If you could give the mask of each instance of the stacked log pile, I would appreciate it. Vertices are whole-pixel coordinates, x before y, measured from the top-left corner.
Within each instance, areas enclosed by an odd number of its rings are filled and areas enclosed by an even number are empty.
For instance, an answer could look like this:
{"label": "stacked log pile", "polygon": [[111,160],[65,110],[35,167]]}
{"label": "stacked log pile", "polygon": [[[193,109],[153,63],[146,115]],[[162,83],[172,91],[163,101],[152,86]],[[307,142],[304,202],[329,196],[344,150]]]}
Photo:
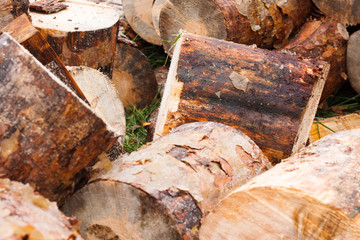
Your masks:
{"label": "stacked log pile", "polygon": [[[152,239],[360,239],[360,112],[326,119],[314,118],[319,105],[327,108],[328,100],[344,85],[360,93],[360,5],[359,1],[321,0],[276,0],[270,1],[210,0],[37,0],[0,0],[0,239],[87,239],[91,240]],[[142,118],[142,126],[147,127],[149,144],[130,154],[124,154],[123,147],[126,136],[126,113],[152,105],[160,95],[162,105],[147,119]],[[171,61],[170,68],[165,65],[159,68],[145,55],[150,48],[163,51]],[[356,95],[346,102],[360,98]],[[56,205],[68,216],[61,214]]]}

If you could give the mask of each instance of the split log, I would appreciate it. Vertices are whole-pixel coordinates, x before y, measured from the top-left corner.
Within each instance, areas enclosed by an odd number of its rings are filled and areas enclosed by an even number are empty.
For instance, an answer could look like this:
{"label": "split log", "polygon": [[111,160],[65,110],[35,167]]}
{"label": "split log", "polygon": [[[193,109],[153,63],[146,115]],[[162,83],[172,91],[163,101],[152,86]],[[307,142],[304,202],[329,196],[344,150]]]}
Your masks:
{"label": "split log", "polygon": [[150,104],[156,95],[157,91],[157,84],[154,72],[146,56],[138,49],[129,45],[129,44],[118,42],[116,46],[114,64],[112,76],[112,81],[125,108],[135,106],[139,108],[142,108]]}
{"label": "split log", "polygon": [[360,1],[358,0],[351,0],[347,1],[339,0],[313,0],[314,4],[327,16],[334,19],[339,22],[346,25],[355,25],[360,23]]}
{"label": "split log", "polygon": [[250,45],[255,44],[262,48],[266,48],[279,47],[285,44],[290,34],[302,25],[310,14],[312,6],[311,0],[290,0],[284,1],[280,0],[263,2],[264,1],[248,1],[204,0],[200,1],[188,0],[179,1],[177,0],[167,0],[163,5],[160,14],[159,22],[160,36],[164,41],[164,48],[168,52],[180,29],[183,29],[191,33]]}
{"label": "split log", "polygon": [[347,115],[334,117],[330,118],[315,120],[313,124],[312,125],[309,138],[309,142],[312,143],[322,138],[335,132],[360,128],[360,113],[353,113]]}
{"label": "split log", "polygon": [[142,38],[146,41],[155,45],[162,45],[162,41],[156,32],[153,25],[152,18],[152,12],[153,0],[138,0],[134,1],[132,0],[123,0],[123,7],[125,16],[130,25],[135,32],[139,34],[141,38]]}
{"label": "split log", "polygon": [[220,122],[234,127],[242,131],[255,141],[269,159],[275,163],[301,148],[305,146],[313,119],[315,115],[320,97],[329,67],[327,63],[315,60],[300,60],[293,56],[233,43],[190,34],[183,34],[176,45],[161,105],[154,138],[166,134],[174,127],[188,122],[201,121],[211,121]]}
{"label": "split log", "polygon": [[1,29],[12,22],[15,18],[23,14],[28,14],[29,10],[29,0],[0,0],[0,29]]}
{"label": "split log", "polygon": [[62,60],[65,65],[72,66],[86,66],[100,70],[111,77],[112,63],[114,59],[114,54],[118,28],[119,13],[110,7],[86,1],[74,1],[67,2],[68,8],[59,12],[51,14],[43,14],[34,12],[30,12],[33,25],[39,30],[42,35],[49,43]]}
{"label": "split log", "polygon": [[34,193],[33,189],[29,185],[25,185],[18,182],[12,182],[7,179],[0,179],[0,207],[1,211],[0,228],[0,239],[5,240],[27,239],[31,240],[36,239],[47,239],[62,240],[66,239],[81,240],[82,238],[77,231],[76,219],[69,219],[62,214],[57,207],[56,203],[50,201],[38,194]]}
{"label": "split log", "polygon": [[217,123],[208,122],[206,123],[192,123],[181,126],[168,135],[157,139],[151,144],[128,156],[114,162],[113,169],[99,177],[73,195],[64,205],[63,210],[68,216],[76,216],[82,223],[80,231],[86,237],[96,236],[100,230],[105,231],[120,239],[197,239],[201,219],[219,202],[220,198],[224,196],[233,188],[242,184],[272,166],[261,151],[250,138],[235,129],[225,125]]}
{"label": "split log", "polygon": [[1,30],[8,33],[17,41],[21,44],[36,58],[61,80],[84,100],[85,100],[85,96],[72,77],[58,56],[49,44],[33,26],[26,15],[24,14],[17,18],[8,25]]}
{"label": "split log", "polygon": [[116,149],[109,149],[111,159],[114,159],[121,155],[123,148],[124,139],[126,131],[125,114],[124,108],[115,88],[112,84],[110,79],[99,71],[98,70],[83,66],[76,67],[68,67],[69,71],[84,94],[91,107],[95,112],[99,116],[109,125],[114,129],[119,137],[116,145],[112,147]]}
{"label": "split log", "polygon": [[346,29],[342,24],[332,20],[325,19],[323,20],[314,20],[306,22],[292,39],[290,39],[289,43],[282,48],[282,51],[289,51],[301,57],[318,59],[330,63],[330,70],[324,88],[320,102],[324,101],[328,97],[336,90],[338,90],[344,82],[344,78],[346,70],[345,66],[346,60],[346,56],[347,40],[349,39],[349,35]]}
{"label": "split log", "polygon": [[360,42],[360,31],[357,31],[351,35],[348,42],[347,51],[347,70],[349,78],[351,85],[356,92],[360,94]]}
{"label": "split log", "polygon": [[0,38],[0,148],[0,175],[14,180],[29,183],[35,186],[35,190],[50,199],[61,203],[64,198],[73,191],[73,187],[81,177],[78,173],[90,164],[101,153],[109,148],[117,139],[116,132],[111,126],[107,125],[80,99],[58,79],[45,68],[7,33],[1,33]]}
{"label": "split log", "polygon": [[304,150],[279,164],[270,170],[251,180],[223,199],[217,206],[204,220],[200,232],[200,238],[206,240],[225,239],[308,239],[360,239],[360,226],[350,219],[359,214],[360,202],[360,129],[336,133],[323,138]]}

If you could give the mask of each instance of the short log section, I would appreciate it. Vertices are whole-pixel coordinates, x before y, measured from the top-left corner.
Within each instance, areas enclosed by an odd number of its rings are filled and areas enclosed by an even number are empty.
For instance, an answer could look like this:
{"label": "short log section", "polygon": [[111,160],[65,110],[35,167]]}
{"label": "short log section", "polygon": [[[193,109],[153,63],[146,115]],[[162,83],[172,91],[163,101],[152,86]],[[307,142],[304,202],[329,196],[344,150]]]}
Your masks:
{"label": "short log section", "polygon": [[162,42],[159,36],[156,32],[153,25],[152,12],[152,8],[154,0],[135,0],[137,1],[129,0],[122,0],[123,2],[124,15],[132,28],[142,38],[146,41],[155,45],[162,45]]}
{"label": "short log section", "polygon": [[255,44],[262,48],[266,48],[279,47],[285,44],[290,34],[302,25],[310,14],[312,5],[311,0],[289,0],[285,1],[279,0],[263,2],[264,1],[243,1],[237,0],[233,1],[221,0],[185,0],[181,1],[175,0],[167,0],[162,6],[160,13],[159,22],[160,36],[164,41],[164,48],[168,53],[172,53],[171,49],[172,43],[176,38],[180,29],[196,34],[250,45]]}
{"label": "short log section", "polygon": [[112,81],[125,108],[132,107],[143,108],[150,104],[156,95],[157,91],[158,91],[156,77],[149,61],[145,55],[138,49],[126,43],[118,42],[116,46],[114,65],[112,76]]}
{"label": "short log section", "polygon": [[347,70],[349,78],[351,85],[356,92],[360,94],[360,42],[360,31],[356,31],[358,32],[353,33],[350,37],[347,48]]}
{"label": "short log section", "polygon": [[0,38],[0,128],[0,174],[13,180],[31,183],[37,191],[49,199],[60,202],[73,191],[73,187],[80,178],[79,172],[90,164],[101,153],[111,147],[117,138],[115,130],[110,126],[105,124],[94,112],[57,78],[43,66],[27,51],[6,33],[1,33]]}
{"label": "short log section", "polygon": [[330,65],[330,70],[324,88],[320,102],[324,101],[328,97],[335,91],[339,89],[344,82],[344,77],[346,77],[346,56],[347,42],[349,38],[349,34],[346,29],[341,23],[328,19],[321,20],[314,20],[306,22],[299,30],[294,38],[290,39],[289,43],[282,48],[282,51],[288,51],[291,53],[295,53],[297,57],[312,58],[328,62]]}
{"label": "short log section", "polygon": [[156,126],[154,138],[166,134],[174,127],[185,123],[197,121],[213,121],[223,123],[234,127],[242,131],[255,141],[271,161],[275,163],[301,148],[305,146],[311,126],[325,81],[329,66],[324,62],[313,60],[300,60],[293,56],[233,43],[190,34],[183,34],[176,46],[167,80]]}
{"label": "short log section", "polygon": [[0,179],[0,207],[1,211],[0,230],[0,239],[40,239],[48,239],[61,240],[65,239],[82,240],[82,238],[77,231],[77,223],[76,219],[70,219],[64,216],[60,211],[55,203],[50,201],[38,194],[28,185],[17,182],[12,182],[7,179]]}
{"label": "short log section", "polygon": [[80,231],[87,238],[99,236],[101,231],[107,231],[111,236],[125,239],[198,239],[198,231],[201,219],[234,187],[243,184],[253,177],[271,167],[270,163],[252,140],[234,128],[218,123],[207,122],[186,124],[176,129],[170,134],[156,140],[149,145],[113,163],[113,169],[103,174],[73,195],[65,204],[62,210],[69,216],[76,216],[82,223]]}
{"label": "short log section", "polygon": [[205,219],[200,230],[200,239],[206,240],[249,239],[277,239],[360,239],[360,225],[356,224],[356,217],[359,213],[360,201],[360,129],[345,131],[330,135],[316,142],[311,146],[250,181],[223,199],[217,206]]}
{"label": "short log section", "polygon": [[111,76],[112,64],[114,57],[115,46],[118,28],[119,13],[109,6],[97,4],[90,2],[81,0],[77,1],[66,2],[67,8],[59,12],[51,14],[46,14],[34,12],[30,12],[33,24],[40,32],[59,56],[65,65],[72,66],[86,66],[98,69],[110,76]]}

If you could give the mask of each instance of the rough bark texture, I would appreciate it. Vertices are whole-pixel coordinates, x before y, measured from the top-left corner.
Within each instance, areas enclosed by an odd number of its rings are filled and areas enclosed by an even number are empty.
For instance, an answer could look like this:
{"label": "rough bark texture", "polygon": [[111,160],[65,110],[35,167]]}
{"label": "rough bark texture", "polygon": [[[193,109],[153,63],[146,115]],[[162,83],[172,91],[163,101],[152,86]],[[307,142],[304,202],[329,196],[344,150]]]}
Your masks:
{"label": "rough bark texture", "polygon": [[24,14],[17,18],[8,25],[1,30],[8,33],[21,44],[36,58],[61,80],[84,100],[85,98],[83,93],[74,80],[58,56],[49,44],[33,26],[26,15]]}
{"label": "rough bark texture", "polygon": [[345,1],[341,0],[313,0],[314,4],[327,16],[334,19],[343,24],[349,25],[355,25],[360,23],[360,1],[358,0],[349,0]]}
{"label": "rough bark texture", "polygon": [[152,18],[152,12],[153,0],[139,0],[135,1],[131,0],[123,0],[124,13],[127,20],[136,33],[137,33],[146,41],[156,45],[162,45],[162,41],[156,32],[153,25]]}
{"label": "rough bark texture", "polygon": [[360,94],[360,42],[360,31],[357,31],[351,35],[349,41],[348,40],[347,53],[347,70],[349,78],[351,85],[356,92]]}
{"label": "rough bark texture", "polygon": [[28,14],[29,8],[29,0],[1,0],[0,3],[0,29],[1,29],[10,23],[17,17],[25,13]]}
{"label": "rough bark texture", "polygon": [[77,226],[73,225],[77,223],[76,219],[69,219],[62,214],[57,207],[56,203],[50,201],[40,195],[35,193],[31,187],[18,182],[12,182],[7,179],[0,179],[0,207],[1,211],[0,226],[0,240],[25,240],[23,239],[36,240],[47,239],[62,240],[66,239],[70,240],[81,240],[82,238],[77,231]]}
{"label": "rough bark texture", "polygon": [[321,102],[331,95],[334,91],[339,89],[344,82],[344,78],[346,70],[346,56],[347,40],[349,39],[349,35],[345,27],[341,23],[328,19],[322,20],[314,20],[306,22],[301,28],[294,38],[290,39],[289,43],[282,48],[282,51],[289,51],[299,57],[312,58],[328,62],[330,65],[330,70],[325,85],[320,102]]}
{"label": "rough bark texture", "polygon": [[[162,6],[160,13],[159,24],[161,39],[172,42],[177,35],[180,28],[195,34],[251,45],[255,44],[260,47],[265,48],[279,47],[285,44],[291,33],[302,25],[310,14],[312,3],[310,0],[266,1],[260,0],[256,1],[226,0],[205,0],[201,1],[187,0],[180,1],[176,0],[167,0]],[[172,43],[164,42],[164,47],[166,51],[171,53],[170,48]]]}
{"label": "rough bark texture", "polygon": [[[86,236],[90,234],[89,230],[100,224],[104,230],[108,227],[119,236],[124,235],[130,235],[134,237],[129,239],[197,239],[201,220],[219,201],[224,196],[233,188],[242,184],[270,167],[270,163],[253,141],[245,135],[231,127],[217,123],[208,122],[186,124],[176,129],[170,134],[156,140],[151,144],[128,156],[116,161],[112,170],[102,175],[78,192],[66,202],[63,209],[67,215],[76,216],[83,224],[80,231]],[[122,223],[123,229],[116,229],[115,223]]]}
{"label": "rough bark texture", "polygon": [[63,0],[39,0],[41,1],[32,2],[30,5],[30,9],[33,11],[45,13],[47,14],[52,13],[58,12],[67,8],[67,5],[63,3]]}
{"label": "rough bark texture", "polygon": [[117,140],[110,126],[106,125],[89,107],[72,93],[66,86],[45,68],[7,33],[2,33],[0,40],[1,49],[0,54],[0,150],[0,174],[11,179],[30,183],[35,186],[35,190],[39,192],[49,199],[61,202],[67,195],[73,191],[73,187],[80,178],[77,174],[91,163],[102,152],[108,149]]}
{"label": "rough bark texture", "polygon": [[304,150],[250,181],[223,199],[204,221],[200,233],[200,238],[205,240],[210,239],[263,239],[266,235],[266,239],[312,239],[316,240],[335,239],[360,239],[360,225],[356,225],[354,218],[359,214],[360,204],[360,129],[345,131],[330,135],[316,142]]}
{"label": "rough bark texture", "polygon": [[247,46],[189,34],[184,34],[178,42],[174,54],[165,88],[155,132],[155,138],[169,132],[174,127],[188,122],[201,121],[216,121],[232,126],[242,131],[255,141],[271,161],[277,162],[305,145],[328,71],[328,65],[324,62],[313,60],[300,60],[293,56]]}
{"label": "rough bark texture", "polygon": [[100,70],[111,77],[112,63],[114,59],[115,44],[117,36],[119,15],[117,11],[105,5],[98,5],[94,3],[85,1],[67,2],[68,8],[59,12],[51,14],[44,14],[31,12],[32,22],[35,27],[39,29],[40,33],[44,37],[59,56],[65,65],[74,66],[87,66]]}
{"label": "rough bark texture", "polygon": [[349,114],[347,115],[334,117],[330,118],[315,120],[313,124],[312,125],[309,137],[309,142],[312,143],[326,136],[335,132],[360,128],[360,113],[352,113],[354,114]]}
{"label": "rough bark texture", "polygon": [[112,76],[113,76],[112,80],[118,93],[120,98],[123,103],[125,108],[131,106],[135,106],[141,109],[151,103],[157,92],[157,84],[154,72],[146,56],[138,49],[127,44],[120,42],[116,44],[116,48],[114,64]]}

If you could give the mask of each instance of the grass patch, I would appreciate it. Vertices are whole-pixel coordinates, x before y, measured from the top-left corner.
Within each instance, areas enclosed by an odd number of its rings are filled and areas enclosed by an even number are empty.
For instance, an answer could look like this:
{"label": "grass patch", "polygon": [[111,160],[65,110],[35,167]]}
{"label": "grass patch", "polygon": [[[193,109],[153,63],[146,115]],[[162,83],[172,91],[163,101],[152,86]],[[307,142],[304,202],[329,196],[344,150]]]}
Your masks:
{"label": "grass patch", "polygon": [[129,107],[126,116],[126,133],[124,143],[124,150],[128,153],[135,151],[140,147],[146,143],[147,135],[147,131],[145,127],[146,123],[148,123],[149,118],[152,112],[158,107],[160,103],[160,99],[156,96],[150,105],[142,109],[138,109],[137,107]]}

